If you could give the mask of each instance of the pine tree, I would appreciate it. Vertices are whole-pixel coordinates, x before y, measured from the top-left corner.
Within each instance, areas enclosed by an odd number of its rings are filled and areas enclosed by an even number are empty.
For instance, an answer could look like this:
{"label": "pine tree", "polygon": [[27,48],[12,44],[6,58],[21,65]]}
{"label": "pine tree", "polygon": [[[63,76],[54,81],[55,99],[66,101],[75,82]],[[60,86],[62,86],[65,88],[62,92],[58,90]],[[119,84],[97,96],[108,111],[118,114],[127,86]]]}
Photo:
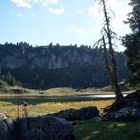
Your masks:
{"label": "pine tree", "polygon": [[10,85],[12,85],[13,81],[12,80],[13,78],[11,73],[9,72],[11,71],[8,71],[5,78],[6,82]]}
{"label": "pine tree", "polygon": [[130,12],[127,21],[124,22],[129,25],[132,31],[132,33],[125,35],[122,40],[122,44],[126,47],[125,55],[126,54],[128,58],[127,64],[129,69],[130,69],[131,75],[129,80],[130,86],[131,86],[135,87],[140,86],[140,1],[138,0],[131,0],[130,4],[133,8],[131,14]]}

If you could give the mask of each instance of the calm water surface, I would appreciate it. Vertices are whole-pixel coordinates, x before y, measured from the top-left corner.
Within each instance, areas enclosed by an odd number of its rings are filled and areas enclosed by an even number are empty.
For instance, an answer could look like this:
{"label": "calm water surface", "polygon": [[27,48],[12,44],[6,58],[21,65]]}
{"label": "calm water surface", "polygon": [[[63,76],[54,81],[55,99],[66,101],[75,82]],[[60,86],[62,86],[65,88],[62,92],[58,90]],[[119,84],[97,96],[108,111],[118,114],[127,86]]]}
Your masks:
{"label": "calm water surface", "polygon": [[36,104],[48,102],[67,102],[82,101],[86,101],[99,100],[112,99],[116,96],[115,95],[111,95],[107,94],[108,95],[87,95],[71,96],[34,96],[30,97],[32,96],[21,97],[17,96],[18,97],[0,97],[0,101],[11,102],[15,104],[19,103],[23,103],[21,102],[25,101],[29,104]]}

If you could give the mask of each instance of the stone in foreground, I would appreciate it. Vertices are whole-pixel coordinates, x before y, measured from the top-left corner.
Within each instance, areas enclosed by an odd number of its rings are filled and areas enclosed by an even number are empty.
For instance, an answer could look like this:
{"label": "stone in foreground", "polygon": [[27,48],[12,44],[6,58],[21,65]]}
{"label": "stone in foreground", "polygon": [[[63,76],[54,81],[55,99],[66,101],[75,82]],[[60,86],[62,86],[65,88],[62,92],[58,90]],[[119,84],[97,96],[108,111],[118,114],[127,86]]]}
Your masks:
{"label": "stone in foreground", "polygon": [[33,117],[26,119],[22,119],[18,120],[17,125],[18,130],[19,132],[20,140],[75,140],[74,132],[73,127],[73,126],[64,119],[59,118],[51,116],[42,116],[38,117]]}
{"label": "stone in foreground", "polygon": [[67,120],[72,120],[70,121],[79,120],[86,120],[91,119],[95,117],[99,116],[99,112],[97,108],[98,107],[92,106],[88,106],[90,107],[86,107],[79,109],[71,109],[63,110],[57,113],[51,114],[53,115],[61,118],[65,118]]}
{"label": "stone in foreground", "polygon": [[0,140],[17,140],[17,135],[15,127],[15,122],[12,120],[0,120]]}
{"label": "stone in foreground", "polygon": [[74,130],[72,125],[64,119],[59,118],[52,116],[39,116],[37,117],[23,118],[16,120],[0,120],[0,140],[75,140]]}
{"label": "stone in foreground", "polygon": [[138,109],[134,108],[128,107],[127,108],[123,108],[116,112],[112,113],[110,113],[106,116],[108,120],[119,121],[135,121],[140,120],[140,109],[136,108]]}

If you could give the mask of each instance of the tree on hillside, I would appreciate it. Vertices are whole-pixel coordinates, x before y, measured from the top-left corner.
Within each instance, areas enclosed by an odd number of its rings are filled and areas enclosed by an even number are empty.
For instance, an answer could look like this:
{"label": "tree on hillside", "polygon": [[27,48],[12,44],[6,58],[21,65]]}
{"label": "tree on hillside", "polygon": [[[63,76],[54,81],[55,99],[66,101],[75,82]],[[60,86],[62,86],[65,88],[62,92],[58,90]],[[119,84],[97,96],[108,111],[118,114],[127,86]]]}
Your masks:
{"label": "tree on hillside", "polygon": [[135,87],[140,86],[140,0],[131,0],[130,4],[133,8],[131,13],[129,13],[127,21],[124,22],[129,25],[132,31],[132,33],[125,35],[122,40],[122,44],[126,47],[125,55],[126,54],[128,58],[127,64],[129,69],[130,69],[131,73],[131,77],[129,79],[130,86],[131,86]]}
{"label": "tree on hillside", "polygon": [[114,110],[116,106],[116,104],[120,102],[121,100],[122,98],[123,100],[123,94],[122,96],[121,92],[118,82],[117,70],[116,61],[114,55],[114,51],[113,46],[114,48],[113,40],[115,39],[115,35],[117,35],[111,30],[110,21],[111,17],[108,14],[107,6],[106,5],[106,1],[104,0],[99,0],[100,5],[102,6],[102,10],[104,15],[104,25],[101,31],[103,37],[99,40],[97,44],[99,44],[100,42],[100,44],[103,48],[104,52],[104,56],[105,60],[106,68],[110,82],[111,85],[113,90],[114,90],[116,96],[115,101],[108,109],[107,111],[110,110]]}
{"label": "tree on hillside", "polygon": [[10,72],[11,71],[6,71],[8,72],[4,74],[4,72],[3,74],[0,68],[0,80],[4,81],[5,82],[11,86],[15,86],[16,85],[21,86],[21,84],[18,80],[17,82],[15,78]]}

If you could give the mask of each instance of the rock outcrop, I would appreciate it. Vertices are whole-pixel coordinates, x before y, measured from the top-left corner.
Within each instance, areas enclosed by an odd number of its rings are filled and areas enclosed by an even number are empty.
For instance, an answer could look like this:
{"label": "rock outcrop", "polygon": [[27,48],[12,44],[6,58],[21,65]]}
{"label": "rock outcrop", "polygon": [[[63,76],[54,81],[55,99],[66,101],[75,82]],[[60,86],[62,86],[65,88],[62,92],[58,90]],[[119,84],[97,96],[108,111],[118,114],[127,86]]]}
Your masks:
{"label": "rock outcrop", "polygon": [[51,114],[53,115],[61,118],[65,118],[67,120],[72,120],[70,121],[77,120],[86,120],[91,119],[95,117],[99,116],[99,112],[97,108],[98,107],[92,106],[88,106],[90,107],[86,107],[79,109],[71,109],[63,110],[57,113]]}
{"label": "rock outcrop", "polygon": [[17,134],[15,127],[15,122],[12,120],[0,120],[0,140],[17,140],[18,135]]}
{"label": "rock outcrop", "polygon": [[39,116],[37,117],[23,118],[16,120],[0,120],[0,140],[75,140],[75,138],[73,126],[64,119],[59,118],[52,116]]}
{"label": "rock outcrop", "polygon": [[108,120],[119,121],[135,121],[140,120],[140,109],[138,109],[127,107],[128,108],[123,108],[118,111],[113,113],[109,113],[106,117]]}
{"label": "rock outcrop", "polygon": [[72,125],[68,123],[65,119],[62,119],[51,116],[42,116],[40,117],[34,117],[26,119],[27,120],[23,119],[18,120],[17,124],[18,128],[17,126],[19,132],[20,140],[73,140],[75,139],[74,132]]}

